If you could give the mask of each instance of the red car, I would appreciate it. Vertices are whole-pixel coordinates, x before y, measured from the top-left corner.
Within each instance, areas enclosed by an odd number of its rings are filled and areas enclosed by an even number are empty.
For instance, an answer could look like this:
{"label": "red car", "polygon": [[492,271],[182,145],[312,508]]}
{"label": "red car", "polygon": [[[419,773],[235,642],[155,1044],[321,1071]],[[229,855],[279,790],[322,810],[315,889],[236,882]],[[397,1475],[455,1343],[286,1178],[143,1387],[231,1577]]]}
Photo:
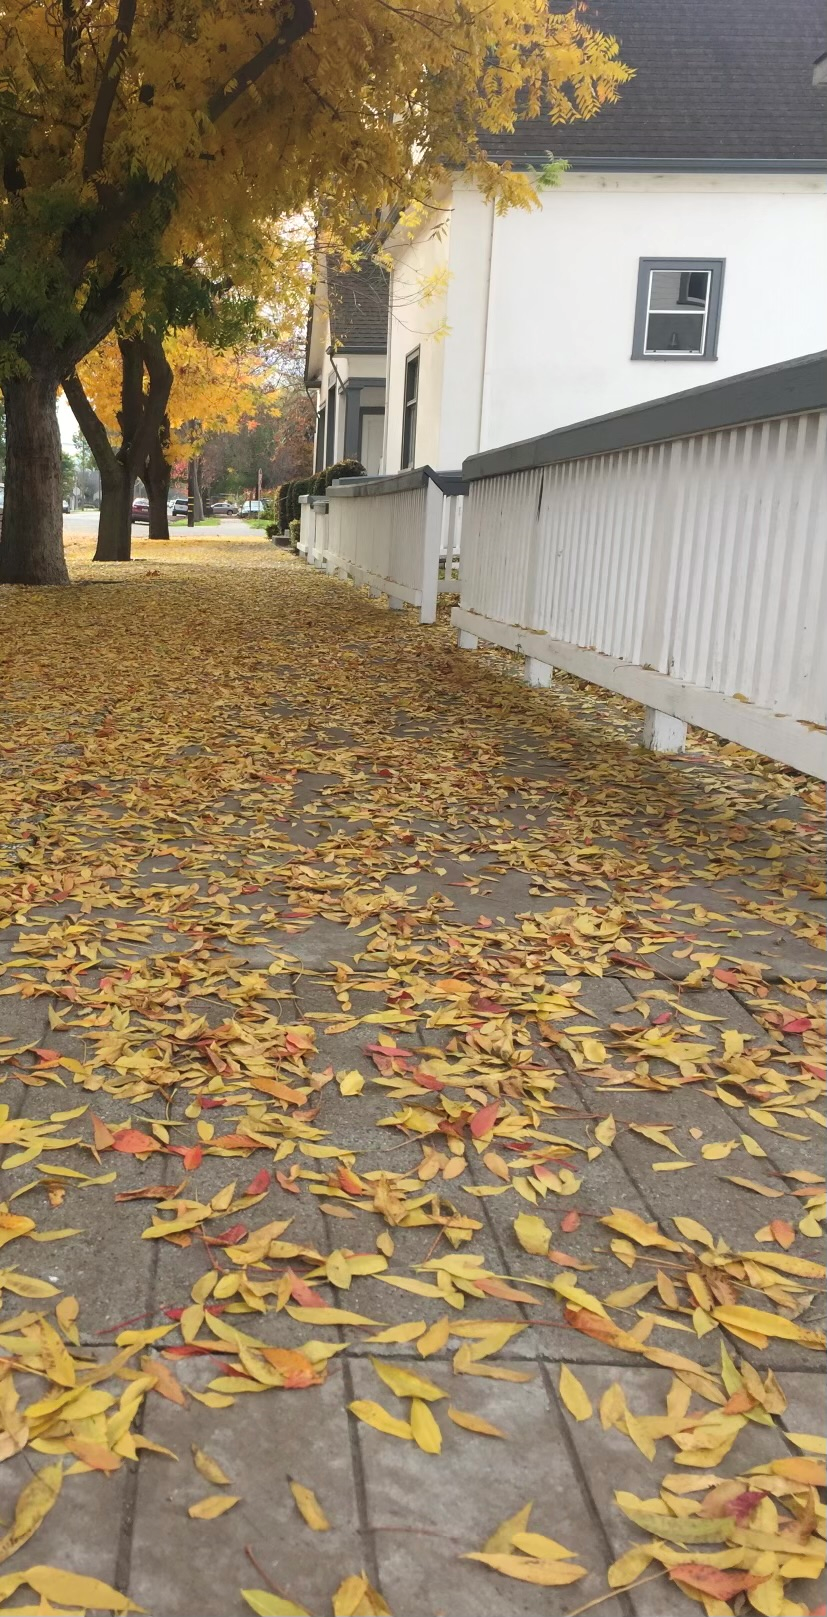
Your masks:
{"label": "red car", "polygon": [[131,518],[132,522],[149,522],[149,503],[147,498],[143,497],[137,497],[133,499],[131,514]]}

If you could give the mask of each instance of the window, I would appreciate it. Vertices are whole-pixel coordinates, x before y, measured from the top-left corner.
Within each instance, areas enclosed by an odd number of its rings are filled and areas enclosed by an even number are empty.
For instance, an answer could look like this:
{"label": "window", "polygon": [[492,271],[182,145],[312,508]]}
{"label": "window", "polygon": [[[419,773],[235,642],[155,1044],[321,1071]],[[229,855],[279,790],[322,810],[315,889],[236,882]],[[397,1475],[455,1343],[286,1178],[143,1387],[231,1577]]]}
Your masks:
{"label": "window", "polygon": [[678,259],[640,259],[633,351],[632,359],[716,359],[724,264],[723,260]]}
{"label": "window", "polygon": [[405,370],[401,466],[403,470],[415,464],[416,431],[420,350],[416,350],[406,357]]}
{"label": "window", "polygon": [[327,405],[326,443],[325,447],[326,457],[323,465],[329,466],[335,463],[336,410],[337,399],[335,382],[328,388]]}
{"label": "window", "polygon": [[323,404],[318,413],[316,449],[315,458],[315,472],[323,470],[325,465],[326,419],[326,410]]}

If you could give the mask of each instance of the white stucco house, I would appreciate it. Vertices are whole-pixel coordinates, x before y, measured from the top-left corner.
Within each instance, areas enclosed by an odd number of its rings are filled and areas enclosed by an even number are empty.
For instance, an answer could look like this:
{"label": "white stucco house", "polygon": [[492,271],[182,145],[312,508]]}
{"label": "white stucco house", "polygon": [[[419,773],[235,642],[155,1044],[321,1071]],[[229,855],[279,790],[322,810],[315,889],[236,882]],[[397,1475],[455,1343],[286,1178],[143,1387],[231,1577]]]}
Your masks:
{"label": "white stucco house", "polygon": [[[813,84],[813,64],[827,43],[821,0],[630,0],[589,0],[589,19],[619,39],[623,59],[637,71],[617,102],[586,123],[556,126],[535,119],[488,143],[493,156],[516,167],[541,168],[551,154],[570,163],[558,186],[543,193],[540,209],[500,214],[462,177],[446,189],[416,229],[398,222],[386,241],[393,258],[383,374],[387,382],[381,469],[388,474],[410,466],[458,467],[469,454],[827,347],[827,305],[823,280],[827,254],[827,124],[824,92]],[[331,397],[328,369],[314,358],[321,404]],[[357,361],[342,349],[349,376]]]}
{"label": "white stucco house", "polygon": [[388,275],[371,259],[345,269],[321,249],[317,252],[308,322],[305,361],[305,385],[315,398],[317,417],[314,469],[318,471],[344,458],[357,458],[371,474],[380,470],[384,438],[385,378],[388,314]]}

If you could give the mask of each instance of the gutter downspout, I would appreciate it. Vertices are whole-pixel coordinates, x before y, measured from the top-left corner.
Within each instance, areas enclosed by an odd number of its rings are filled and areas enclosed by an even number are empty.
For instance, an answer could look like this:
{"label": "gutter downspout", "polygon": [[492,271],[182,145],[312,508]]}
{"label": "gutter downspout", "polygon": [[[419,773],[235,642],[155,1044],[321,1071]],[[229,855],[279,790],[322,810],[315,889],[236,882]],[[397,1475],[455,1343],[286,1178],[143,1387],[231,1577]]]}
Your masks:
{"label": "gutter downspout", "polygon": [[496,214],[495,204],[492,200],[489,205],[491,213],[490,227],[486,252],[485,279],[485,313],[482,343],[479,408],[477,430],[477,453],[481,452],[486,389],[486,371],[491,321],[491,289],[494,233]]}
{"label": "gutter downspout", "polygon": [[388,462],[388,439],[391,397],[391,387],[393,313],[396,260],[389,276],[385,371],[385,401],[383,423],[383,444],[379,472],[385,474]]}

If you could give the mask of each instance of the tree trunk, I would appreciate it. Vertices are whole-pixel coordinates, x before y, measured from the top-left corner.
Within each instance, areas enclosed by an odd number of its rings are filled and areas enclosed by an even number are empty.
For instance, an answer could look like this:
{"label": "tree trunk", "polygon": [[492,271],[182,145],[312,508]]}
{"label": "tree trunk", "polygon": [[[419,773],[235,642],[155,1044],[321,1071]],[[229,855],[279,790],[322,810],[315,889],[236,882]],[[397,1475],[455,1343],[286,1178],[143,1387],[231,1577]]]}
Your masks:
{"label": "tree trunk", "polygon": [[129,561],[131,557],[131,508],[134,485],[134,477],[118,458],[114,456],[113,463],[102,475],[101,502],[96,551],[93,560],[98,561]]}
{"label": "tree trunk", "polygon": [[153,441],[143,469],[143,478],[149,502],[149,538],[153,540],[169,540],[168,503],[171,474],[171,467],[166,459],[164,449],[169,434],[168,421],[166,417],[157,440]]}
{"label": "tree trunk", "polygon": [[67,583],[69,579],[63,549],[61,444],[57,420],[55,380],[33,369],[28,377],[9,380],[3,384],[7,436],[5,482],[5,501],[0,542],[0,582],[37,585]]}
{"label": "tree trunk", "polygon": [[203,507],[198,477],[198,464],[197,457],[193,455],[190,459],[188,465],[188,526],[192,527],[196,522],[200,522],[203,518]]}

